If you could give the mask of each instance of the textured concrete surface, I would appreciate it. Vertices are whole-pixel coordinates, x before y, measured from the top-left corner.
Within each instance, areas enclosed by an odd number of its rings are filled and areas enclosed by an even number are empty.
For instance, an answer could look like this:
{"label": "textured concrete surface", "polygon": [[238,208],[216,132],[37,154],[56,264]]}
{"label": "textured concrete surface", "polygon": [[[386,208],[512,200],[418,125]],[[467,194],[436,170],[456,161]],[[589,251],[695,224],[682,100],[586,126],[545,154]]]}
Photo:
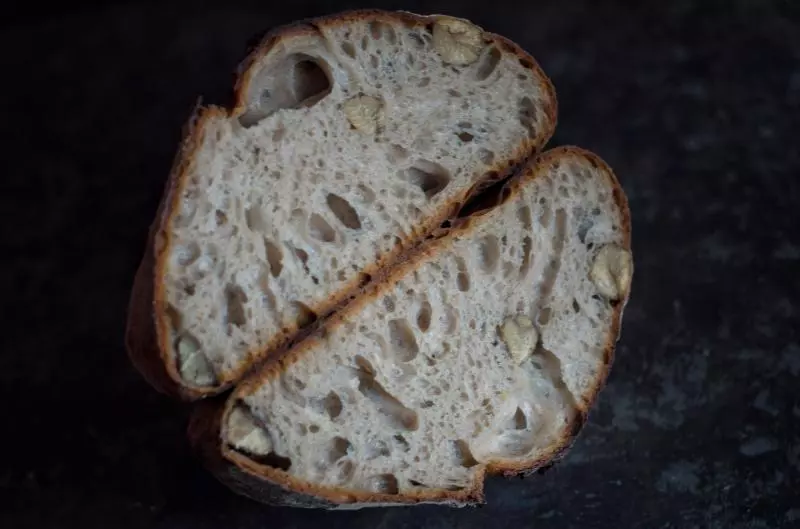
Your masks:
{"label": "textured concrete surface", "polygon": [[0,23],[0,64],[4,73],[0,108],[7,136],[3,148],[2,239],[5,247],[3,352],[0,356],[0,396],[4,401],[0,493],[0,527],[61,527],[258,528],[265,527],[398,528],[402,527],[747,528],[800,527],[800,216],[795,209],[800,203],[800,15],[792,2],[693,2],[641,3],[540,1],[515,8],[512,3],[394,2],[391,7],[465,15],[518,41],[535,55],[558,88],[561,120],[554,144],[574,143],[595,150],[615,168],[632,202],[637,273],[613,373],[582,436],[566,459],[547,473],[524,480],[491,479],[487,486],[487,507],[457,511],[432,507],[330,514],[267,508],[233,495],[206,474],[188,453],[185,438],[186,408],[151,391],[128,364],[121,343],[129,288],[183,123],[199,94],[212,102],[223,101],[248,36],[276,24],[357,5],[299,1],[277,7],[265,2],[155,4],[98,7],[56,16],[27,5],[27,16]]}

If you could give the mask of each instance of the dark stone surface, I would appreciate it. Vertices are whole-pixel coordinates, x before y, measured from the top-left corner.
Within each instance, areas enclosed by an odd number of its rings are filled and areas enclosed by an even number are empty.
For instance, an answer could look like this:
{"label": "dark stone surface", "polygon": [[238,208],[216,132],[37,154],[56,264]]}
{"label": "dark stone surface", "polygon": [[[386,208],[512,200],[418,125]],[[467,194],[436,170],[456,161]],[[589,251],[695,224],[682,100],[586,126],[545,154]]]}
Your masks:
{"label": "dark stone surface", "polygon": [[800,527],[800,215],[793,209],[800,204],[800,18],[792,1],[750,2],[743,0],[696,7],[697,2],[635,3],[540,1],[518,8],[509,3],[395,2],[392,7],[464,15],[521,43],[538,58],[558,88],[561,118],[555,143],[575,143],[596,151],[616,169],[632,203],[637,274],[613,373],[583,434],[568,457],[548,473],[522,481],[496,478],[488,482],[486,508],[457,510],[430,507],[331,514],[267,508],[233,495],[206,474],[189,454],[185,440],[186,408],[152,392],[129,366],[121,345],[128,291],[183,123],[199,94],[220,102],[231,84],[230,74],[251,34],[275,24],[356,5],[298,1],[277,7],[265,2],[219,4],[163,3],[97,8],[56,16],[31,3],[23,16],[5,20],[0,38],[3,125],[10,135],[3,148],[2,239],[5,247],[3,352],[0,361],[0,395],[4,402],[0,475],[0,527],[72,527],[257,528],[264,527],[492,527],[735,528]]}

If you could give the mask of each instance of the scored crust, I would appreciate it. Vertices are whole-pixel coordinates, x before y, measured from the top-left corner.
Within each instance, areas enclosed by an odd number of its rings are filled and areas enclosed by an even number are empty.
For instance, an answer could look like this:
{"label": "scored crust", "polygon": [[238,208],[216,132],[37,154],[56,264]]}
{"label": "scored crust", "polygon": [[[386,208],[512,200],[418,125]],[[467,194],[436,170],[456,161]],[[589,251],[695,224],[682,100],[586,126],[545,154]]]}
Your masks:
{"label": "scored crust", "polygon": [[[529,461],[497,460],[481,467],[471,487],[458,491],[437,490],[416,492],[394,495],[321,487],[293,477],[283,471],[257,462],[223,443],[221,437],[222,425],[235,404],[239,394],[247,393],[264,379],[278,375],[286,366],[301,360],[306,350],[320,343],[316,335],[311,335],[280,357],[272,357],[264,367],[240,383],[232,395],[223,403],[207,403],[195,410],[188,433],[194,447],[217,478],[238,493],[267,504],[330,508],[357,508],[369,506],[412,504],[430,502],[457,506],[482,503],[484,478],[486,474],[527,475],[548,468],[563,457],[577,438],[599,393],[606,381],[613,362],[615,345],[620,335],[622,314],[629,298],[629,293],[614,305],[603,351],[603,364],[593,384],[577,402],[577,412],[572,422],[566,425],[558,438],[542,456]],[[522,171],[504,185],[500,200],[506,200],[527,182],[548,171],[553,165],[571,157],[582,158],[610,178],[614,202],[621,214],[622,247],[630,251],[631,237],[630,213],[626,196],[611,168],[598,156],[581,148],[568,146],[543,152]],[[437,253],[449,234],[469,232],[472,218],[482,213],[478,212],[447,230],[443,230],[408,254],[404,261],[377,279],[363,295],[329,319],[319,330],[324,332],[343,324],[369,302],[379,298],[383,292],[412,271],[424,259]]]}
{"label": "scored crust", "polygon": [[[133,364],[150,384],[160,391],[187,400],[194,400],[224,391],[256,366],[266,351],[276,351],[289,346],[302,330],[295,326],[275,336],[262,350],[250,351],[248,358],[231,371],[220,373],[218,386],[204,387],[187,385],[179,375],[169,336],[163,276],[171,246],[170,223],[177,211],[189,170],[201,145],[207,124],[212,117],[235,118],[246,112],[246,96],[255,65],[279,44],[287,40],[318,32],[320,27],[331,27],[365,20],[421,26],[432,24],[439,15],[424,16],[406,12],[393,12],[378,10],[356,10],[297,22],[271,30],[264,36],[238,68],[232,108],[197,106],[185,129],[183,142],[177,154],[149,236],[144,257],[137,273],[132,290],[126,334],[126,345]],[[522,65],[533,71],[542,82],[546,97],[553,105],[543,107],[546,125],[538,137],[522,139],[510,158],[495,164],[462,196],[442,205],[437,212],[429,217],[427,226],[420,226],[394,249],[366,268],[344,288],[324,301],[308,306],[322,320],[352,300],[367,282],[437,229],[440,224],[454,216],[466,201],[490,185],[508,177],[530,158],[540,151],[553,134],[557,119],[557,101],[553,85],[533,57],[517,45],[504,37],[484,31],[484,39],[497,45],[506,53],[516,55]]]}

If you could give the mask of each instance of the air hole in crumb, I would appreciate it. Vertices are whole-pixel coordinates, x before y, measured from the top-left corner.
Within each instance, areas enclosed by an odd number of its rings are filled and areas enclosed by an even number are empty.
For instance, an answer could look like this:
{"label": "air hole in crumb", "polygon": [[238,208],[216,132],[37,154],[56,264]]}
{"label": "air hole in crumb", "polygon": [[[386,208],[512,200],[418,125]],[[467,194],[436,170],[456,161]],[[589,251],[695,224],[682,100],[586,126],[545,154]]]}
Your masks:
{"label": "air hole in crumb", "polygon": [[226,224],[228,220],[226,214],[221,210],[217,209],[215,212],[215,217],[216,225],[218,226],[222,226]]}
{"label": "air hole in crumb", "polygon": [[594,223],[593,219],[587,216],[582,218],[578,227],[577,235],[581,243],[585,243],[586,237],[590,229],[593,227]]}
{"label": "air hole in crumb", "polygon": [[305,106],[315,103],[330,92],[333,84],[321,66],[309,58],[308,60],[302,60],[295,63],[293,73],[294,94],[298,104]]}
{"label": "air hole in crumb", "polygon": [[429,77],[422,77],[418,83],[418,87],[425,87],[429,85],[431,80]]}
{"label": "air hole in crumb", "polygon": [[421,306],[417,314],[417,327],[423,332],[427,332],[430,327],[432,315],[432,307],[430,303],[426,301]]}
{"label": "air hole in crumb", "polygon": [[492,273],[496,270],[500,257],[501,251],[499,241],[495,235],[487,235],[480,240],[480,265],[482,270],[487,273]]}
{"label": "air hole in crumb", "polygon": [[520,267],[520,273],[523,278],[526,277],[532,266],[532,240],[530,236],[525,236],[523,239],[522,250],[523,248],[523,258],[522,263]]}
{"label": "air hole in crumb", "polygon": [[382,37],[382,32],[383,24],[380,22],[374,21],[369,23],[369,28],[371,36],[375,40],[380,40]]}
{"label": "air hole in crumb", "polygon": [[314,424],[313,424],[308,427],[308,431],[311,433],[317,433],[320,431],[320,427],[318,425]]}
{"label": "air hole in crumb", "polygon": [[[245,128],[253,126],[266,117],[278,110],[312,106],[330,93],[332,86],[332,82],[323,68],[315,59],[303,54],[294,54],[287,57],[283,64],[265,73],[266,79],[255,78],[251,84],[255,86],[266,85],[261,88],[258,100],[250,102],[248,110],[238,118],[240,123]],[[277,78],[272,71],[287,71],[286,77]]]}
{"label": "air hole in crumb", "polygon": [[513,429],[518,430],[525,430],[527,427],[527,419],[523,411],[518,406],[512,418]]}
{"label": "air hole in crumb", "polygon": [[478,151],[478,156],[481,161],[484,165],[492,165],[495,158],[495,154],[490,150],[481,147]]}
{"label": "air hole in crumb", "polygon": [[318,317],[316,313],[303,303],[299,301],[293,301],[290,305],[291,311],[290,318],[293,319],[298,328],[304,327],[316,321]]}
{"label": "air hole in crumb", "polygon": [[385,457],[391,455],[391,451],[387,444],[383,441],[378,439],[374,439],[367,442],[365,452],[365,456],[368,460],[372,460],[379,457]]}
{"label": "air hole in crumb", "polygon": [[333,242],[336,238],[336,232],[324,218],[314,212],[309,219],[309,233],[313,238],[325,243]]}
{"label": "air hole in crumb", "polygon": [[481,56],[475,76],[476,80],[481,81],[486,80],[496,69],[501,58],[501,52],[496,47],[492,46]]}
{"label": "air hole in crumb", "polygon": [[458,138],[462,141],[462,142],[467,143],[471,142],[474,138],[474,136],[466,131],[464,131],[457,133]]}
{"label": "air hole in crumb", "polygon": [[387,158],[390,163],[396,164],[404,161],[408,158],[409,154],[408,150],[402,146],[398,144],[391,144],[387,152]]}
{"label": "air hole in crumb", "polygon": [[372,21],[369,25],[370,34],[374,40],[380,40],[385,37],[389,44],[395,44],[397,41],[397,36],[392,26],[383,22],[377,21]]}
{"label": "air hole in crumb", "polygon": [[417,481],[418,480],[409,479],[409,484],[414,487],[425,488],[429,488],[429,487],[421,482]]}
{"label": "air hole in crumb", "polygon": [[250,231],[257,232],[263,232],[267,231],[267,224],[264,218],[262,210],[256,206],[246,209],[245,215],[246,225]]}
{"label": "air hole in crumb", "polygon": [[528,131],[529,137],[533,138],[536,134],[537,111],[535,106],[530,97],[526,96],[521,99],[519,105],[519,121]]}
{"label": "air hole in crumb", "polygon": [[258,275],[258,285],[262,293],[262,306],[268,309],[271,313],[275,313],[277,310],[277,302],[274,293],[270,287],[267,273],[265,268],[262,266]]}
{"label": "air hole in crumb", "polygon": [[413,167],[401,172],[400,175],[404,180],[421,189],[427,198],[431,199],[447,187],[451,179],[450,173],[443,167],[437,163],[425,160],[418,160]]}
{"label": "air hole in crumb", "polygon": [[337,436],[332,439],[331,445],[328,456],[329,456],[329,461],[333,463],[346,456],[348,452],[352,445],[348,440],[342,437]]}
{"label": "air hole in crumb", "polygon": [[376,493],[383,494],[395,495],[399,493],[398,481],[394,474],[382,474],[368,478],[367,485],[368,490]]}
{"label": "air hole in crumb", "polygon": [[326,199],[327,205],[341,223],[347,228],[353,230],[357,230],[361,228],[361,223],[357,212],[347,200],[333,193],[329,193]]}
{"label": "air hole in crumb", "polygon": [[374,55],[370,55],[370,64],[372,68],[376,69],[378,68],[380,63],[379,62],[378,56],[373,54]]}
{"label": "air hole in crumb", "polygon": [[525,231],[532,231],[532,216],[530,207],[526,204],[521,206],[517,211],[518,217],[523,226]]}
{"label": "air hole in crumb", "polygon": [[282,262],[283,258],[283,254],[280,248],[274,243],[265,237],[264,241],[267,261],[270,269],[270,273],[273,277],[277,277],[281,274],[283,266]]}
{"label": "air hole in crumb", "polygon": [[391,427],[406,430],[417,430],[419,426],[417,412],[406,407],[395,397],[385,389],[375,378],[375,371],[370,362],[361,355],[356,355],[355,360],[357,368],[355,372],[358,379],[358,390],[377,407],[378,411],[388,420]]}
{"label": "air hole in crumb", "polygon": [[453,441],[453,447],[455,458],[459,465],[465,468],[470,468],[475,466],[479,463],[474,457],[467,442],[461,439]]}
{"label": "air hole in crumb", "polygon": [[351,479],[355,469],[355,464],[348,458],[342,458],[335,463],[333,478],[334,482],[339,483],[343,483]]}
{"label": "air hole in crumb", "polygon": [[415,32],[407,32],[407,36],[413,46],[420,49],[425,47],[425,41],[421,35]]}
{"label": "air hole in crumb", "polygon": [[434,404],[434,402],[430,400],[426,400],[420,404],[420,408],[425,409],[431,408]]}
{"label": "air hole in crumb", "polygon": [[356,50],[354,45],[350,42],[342,42],[341,47],[342,51],[347,55],[352,58],[356,58]]}
{"label": "air hole in crumb", "polygon": [[403,452],[409,452],[410,446],[406,438],[401,434],[396,434],[392,437],[395,442]]}
{"label": "air hole in crumb", "polygon": [[376,197],[374,192],[370,188],[363,184],[358,184],[357,190],[362,201],[366,203],[370,203],[374,201]]}
{"label": "air hole in crumb", "polygon": [[465,292],[469,291],[470,287],[470,279],[468,270],[465,262],[463,258],[457,256],[456,261],[458,269],[457,283],[459,291]]}
{"label": "air hole in crumb", "polygon": [[541,299],[548,299],[555,283],[561,264],[561,256],[565,245],[567,216],[566,212],[562,209],[558,209],[555,213],[554,232],[552,236],[552,256],[543,273],[540,289],[540,294]]}
{"label": "air hole in crumb", "polygon": [[285,381],[290,387],[292,391],[301,391],[306,388],[306,384],[301,380],[295,376],[286,376],[284,379]]}
{"label": "air hole in crumb", "polygon": [[539,324],[543,326],[547,325],[550,321],[552,314],[552,309],[549,307],[545,307],[540,310],[537,320]]}
{"label": "air hole in crumb", "polygon": [[572,302],[572,307],[575,313],[579,313],[581,308],[578,301],[574,298]]}
{"label": "air hole in crumb", "polygon": [[177,264],[184,267],[189,265],[196,261],[201,256],[201,251],[199,245],[195,242],[191,242],[185,246],[179,246],[175,248],[174,253]]}
{"label": "air hole in crumb", "polygon": [[367,273],[362,272],[358,274],[358,284],[359,288],[366,286],[371,280],[372,279],[371,275]]}
{"label": "air hole in crumb", "polygon": [[295,248],[294,251],[295,255],[298,259],[303,265],[304,267],[307,265],[308,259],[308,253],[301,249]]}
{"label": "air hole in crumb", "polygon": [[244,306],[247,301],[247,298],[243,290],[237,285],[228,285],[225,290],[226,306],[227,323],[234,326],[241,327],[245,325],[247,320],[245,314]]}
{"label": "air hole in crumb", "polygon": [[409,204],[407,208],[408,213],[410,218],[418,218],[422,216],[422,210],[416,206],[412,204]]}
{"label": "air hole in crumb", "polygon": [[278,455],[274,452],[271,452],[266,455],[260,456],[250,455],[250,458],[259,463],[268,466],[285,471],[289,470],[292,464],[292,462],[290,458]]}
{"label": "air hole in crumb", "polygon": [[393,319],[388,322],[389,332],[390,344],[398,360],[402,362],[408,362],[412,360],[417,356],[419,349],[414,333],[407,320],[403,319]]}
{"label": "air hole in crumb", "polygon": [[[272,134],[272,141],[275,143],[279,143],[286,135],[286,128],[283,126],[277,126]],[[272,171],[271,176],[278,181],[281,177],[281,173],[276,171]]]}
{"label": "air hole in crumb", "polygon": [[171,328],[175,330],[181,329],[182,325],[182,318],[180,313],[174,306],[170,304],[166,308],[165,312]]}
{"label": "air hole in crumb", "polygon": [[331,419],[337,418],[341,413],[343,407],[341,399],[338,394],[333,391],[330,391],[324,400],[324,407],[327,413]]}

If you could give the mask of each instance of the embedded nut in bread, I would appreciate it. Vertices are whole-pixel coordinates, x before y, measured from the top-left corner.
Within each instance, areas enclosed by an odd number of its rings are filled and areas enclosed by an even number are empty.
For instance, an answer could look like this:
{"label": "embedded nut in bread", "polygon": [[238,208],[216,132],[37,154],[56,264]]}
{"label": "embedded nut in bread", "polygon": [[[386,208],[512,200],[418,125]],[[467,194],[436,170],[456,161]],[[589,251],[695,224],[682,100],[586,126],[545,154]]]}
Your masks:
{"label": "embedded nut in bread", "polygon": [[177,347],[180,370],[180,374],[183,380],[201,386],[207,386],[212,385],[216,382],[216,378],[210,365],[200,349],[198,342],[193,336],[185,335],[179,339]]}
{"label": "embedded nut in bread", "polygon": [[536,347],[539,337],[538,332],[530,319],[525,316],[508,317],[500,328],[500,335],[507,346],[512,357],[518,365],[525,361],[533,352]]}
{"label": "embedded nut in bread", "polygon": [[352,126],[359,131],[368,134],[374,134],[377,130],[382,120],[382,103],[376,98],[365,95],[358,95],[346,101],[343,106],[343,110],[346,117]]}
{"label": "embedded nut in bread", "polygon": [[632,260],[630,252],[615,244],[609,244],[599,250],[594,260],[590,273],[590,278],[602,295],[611,300],[618,300],[623,298],[627,295],[630,285],[632,270]]}
{"label": "embedded nut in bread", "polygon": [[463,20],[449,17],[442,17],[436,20],[433,30],[433,41],[434,47],[440,54],[444,62],[461,66],[471,64],[477,60],[483,47],[482,32],[479,28]]}
{"label": "embedded nut in bread", "polygon": [[267,455],[272,449],[272,442],[267,433],[264,429],[259,427],[249,415],[239,408],[234,408],[230,414],[228,419],[227,436],[228,441],[236,448],[255,455]]}

